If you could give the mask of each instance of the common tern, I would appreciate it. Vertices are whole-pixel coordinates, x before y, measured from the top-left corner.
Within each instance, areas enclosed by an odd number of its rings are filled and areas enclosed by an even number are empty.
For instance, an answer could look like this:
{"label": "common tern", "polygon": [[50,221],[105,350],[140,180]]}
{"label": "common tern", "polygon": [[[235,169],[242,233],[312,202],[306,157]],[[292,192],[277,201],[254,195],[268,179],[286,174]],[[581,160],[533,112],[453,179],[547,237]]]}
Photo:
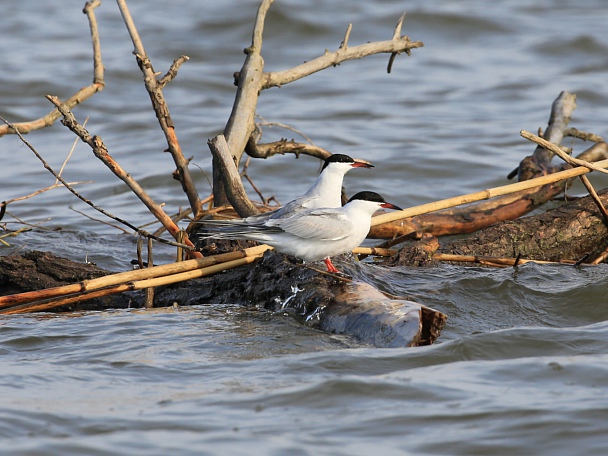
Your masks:
{"label": "common tern", "polygon": [[290,217],[272,218],[244,223],[246,219],[232,220],[201,220],[207,231],[201,236],[205,238],[232,239],[245,239],[265,243],[272,246],[279,252],[297,257],[305,261],[317,261],[323,259],[329,272],[339,272],[332,263],[330,257],[351,251],[362,243],[369,232],[372,215],[381,208],[401,210],[398,206],[387,202],[378,193],[367,191],[356,193],[343,207],[310,209],[299,212]]}
{"label": "common tern", "polygon": [[371,168],[375,166],[363,160],[353,158],[344,154],[333,154],[325,160],[320,174],[311,188],[303,195],[289,202],[280,208],[273,211],[267,212],[242,219],[242,223],[247,224],[268,219],[273,219],[288,218],[299,212],[311,209],[322,208],[336,208],[342,206],[341,194],[344,175],[350,170],[354,168]]}

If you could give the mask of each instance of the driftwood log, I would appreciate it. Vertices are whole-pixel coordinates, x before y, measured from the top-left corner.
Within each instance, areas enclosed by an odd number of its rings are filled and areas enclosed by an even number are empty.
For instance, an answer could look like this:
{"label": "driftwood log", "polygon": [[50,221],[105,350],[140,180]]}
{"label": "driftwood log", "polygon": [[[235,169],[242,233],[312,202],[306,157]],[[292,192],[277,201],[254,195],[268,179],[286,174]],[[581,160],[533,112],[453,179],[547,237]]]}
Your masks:
{"label": "driftwood log", "polygon": [[[442,243],[436,238],[429,235],[400,249],[396,254],[387,261],[387,265],[405,265],[414,266],[435,264],[440,260],[449,260],[449,255],[473,256],[475,263],[494,263],[490,258],[505,258],[566,263],[598,263],[606,260],[608,245],[608,227],[602,214],[592,197],[587,196],[534,216],[526,217],[513,221],[506,221],[496,224],[465,238]],[[599,192],[599,197],[604,205],[608,205],[608,188]]]}
{"label": "driftwood log", "polygon": [[[345,281],[293,263],[283,255],[269,251],[253,266],[238,267],[216,275],[156,289],[154,303],[156,307],[218,303],[237,303],[247,306],[262,307],[271,312],[287,313],[308,326],[327,332],[351,336],[362,343],[380,347],[397,347],[427,345],[436,341],[448,318],[442,313],[408,300],[386,296],[367,283],[360,281]],[[46,289],[103,276],[110,273],[93,265],[76,263],[49,253],[31,252],[24,255],[0,257],[0,296],[40,289]],[[102,298],[85,299],[57,307],[53,311],[98,310],[113,308],[137,308],[145,306],[143,293],[116,293]]]}

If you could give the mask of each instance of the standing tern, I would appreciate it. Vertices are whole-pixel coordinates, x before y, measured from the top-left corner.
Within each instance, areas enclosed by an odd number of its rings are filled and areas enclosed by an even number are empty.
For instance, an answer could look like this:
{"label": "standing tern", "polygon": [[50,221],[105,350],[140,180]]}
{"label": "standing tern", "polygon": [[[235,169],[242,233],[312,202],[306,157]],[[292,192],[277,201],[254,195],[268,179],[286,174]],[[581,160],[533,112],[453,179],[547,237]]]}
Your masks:
{"label": "standing tern", "polygon": [[356,193],[343,207],[331,208],[308,209],[286,218],[271,218],[244,223],[246,219],[232,220],[213,220],[201,221],[208,232],[202,235],[206,238],[233,239],[244,239],[256,241],[271,245],[279,252],[295,256],[305,261],[317,261],[323,259],[329,272],[339,272],[331,262],[330,257],[351,251],[362,243],[370,229],[372,215],[381,208],[401,210],[398,206],[387,202],[378,193],[367,191]]}
{"label": "standing tern", "polygon": [[311,188],[303,195],[291,201],[280,208],[273,211],[260,214],[241,219],[243,223],[248,224],[254,222],[272,219],[288,218],[299,212],[311,209],[322,208],[337,208],[342,206],[341,196],[342,192],[342,186],[344,175],[350,170],[354,168],[372,168],[373,165],[363,160],[353,158],[344,154],[333,154],[325,160],[320,174]]}

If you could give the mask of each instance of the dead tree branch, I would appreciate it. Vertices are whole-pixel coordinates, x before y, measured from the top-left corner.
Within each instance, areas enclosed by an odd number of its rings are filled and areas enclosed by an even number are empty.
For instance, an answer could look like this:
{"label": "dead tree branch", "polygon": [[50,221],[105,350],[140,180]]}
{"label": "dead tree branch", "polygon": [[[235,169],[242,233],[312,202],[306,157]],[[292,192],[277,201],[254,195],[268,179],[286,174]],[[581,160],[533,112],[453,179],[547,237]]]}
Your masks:
{"label": "dead tree branch", "polygon": [[[55,97],[47,95],[47,98],[57,107],[64,117],[62,123],[78,136],[91,148],[96,157],[100,159],[114,174],[126,183],[129,187],[139,198],[156,218],[166,227],[168,232],[176,239],[180,230],[171,219],[163,210],[145,191],[134,178],[121,167],[109,154],[105,145],[99,136],[91,136],[87,130],[78,123],[70,110],[66,109],[64,105]],[[128,226],[136,232],[150,238],[152,235],[139,229],[126,221],[120,219],[93,205],[88,200],[81,198],[97,210],[114,219]],[[194,256],[200,256],[199,252],[191,251],[195,248],[190,240],[186,238],[184,247],[191,250],[190,254]],[[156,240],[161,240],[161,238],[156,238]],[[163,240],[161,242],[168,242]]]}
{"label": "dead tree branch", "polygon": [[[254,27],[251,46],[245,50],[247,56],[237,79],[238,87],[232,111],[224,131],[224,135],[228,149],[235,158],[236,167],[238,167],[246,145],[249,138],[255,129],[255,114],[258,98],[262,88],[262,79],[264,64],[261,54],[264,23],[267,12],[274,0],[263,0],[258,10]],[[227,196],[228,190],[224,188],[224,179],[221,175],[221,158],[214,155],[213,160],[213,181],[214,205],[225,205],[228,201]],[[234,185],[240,186],[235,192],[246,196],[241,180],[231,180]],[[252,215],[259,212],[255,210],[251,213],[238,214],[242,216]],[[254,209],[254,207],[249,201],[245,206]],[[234,205],[240,203],[233,201],[229,202]],[[213,142],[209,142],[210,147]]]}
{"label": "dead tree branch", "polygon": [[[104,70],[101,55],[101,49],[96,18],[93,10],[102,3],[98,0],[94,0],[86,3],[83,12],[88,18],[90,26],[93,49],[94,73],[93,82],[91,85],[82,88],[71,97],[63,103],[69,110],[94,95],[94,94],[103,90],[105,86],[104,77]],[[61,114],[56,108],[48,114],[36,120],[11,124],[15,129],[9,128],[7,124],[0,125],[0,137],[9,134],[17,132],[23,134],[52,125],[57,119],[61,117]]]}
{"label": "dead tree branch", "polygon": [[[345,61],[357,59],[381,53],[388,53],[396,55],[403,52],[409,53],[411,49],[423,47],[423,43],[419,41],[411,42],[408,36],[401,36],[397,33],[391,40],[368,43],[352,47],[347,46],[349,33],[346,34],[345,40],[339,48],[333,52],[326,51],[323,55],[300,65],[285,71],[264,73],[262,89],[267,89],[273,87],[279,87],[325,69],[329,67],[336,66]],[[403,15],[398,25],[399,32],[404,18]]]}
{"label": "dead tree branch", "polygon": [[[424,46],[422,42],[411,42],[407,36],[400,36],[404,15],[400,18],[391,40],[365,44],[349,48],[348,42],[352,28],[350,24],[338,50],[332,53],[328,52],[313,60],[286,71],[264,73],[264,61],[261,55],[263,29],[267,12],[274,0],[263,0],[258,10],[252,38],[252,45],[244,51],[247,55],[241,71],[235,74],[235,83],[238,87],[232,111],[224,132],[228,150],[234,159],[237,169],[246,148],[250,151],[252,156],[270,156],[270,152],[262,152],[251,143],[251,137],[255,130],[254,118],[258,99],[262,90],[292,82],[331,66],[335,66],[344,61],[356,59],[379,53],[389,53],[393,56],[402,52],[409,53],[411,49]],[[224,179],[221,175],[222,170],[220,158],[213,156],[213,181],[214,201],[216,205],[225,205],[229,202],[234,205],[241,204],[227,197],[228,190],[224,188]],[[246,196],[240,180],[232,180],[233,184],[239,186],[238,190],[230,192],[233,194],[238,193]],[[244,206],[253,210],[254,206],[247,202]],[[242,216],[252,215],[249,213],[238,213]]]}
{"label": "dead tree branch", "polygon": [[196,215],[202,210],[201,202],[188,168],[188,162],[182,152],[162,89],[166,84],[176,76],[179,66],[187,60],[188,56],[182,56],[174,62],[169,71],[162,79],[158,80],[150,60],[146,53],[139,35],[129,11],[125,0],[117,0],[118,6],[133,43],[137,62],[144,76],[144,82],[160,125],[168,145],[168,149],[171,154],[177,169],[174,175],[181,185],[188,198],[190,206]]}
{"label": "dead tree branch", "polygon": [[298,143],[292,140],[290,141],[283,139],[275,142],[262,144],[256,144],[254,137],[252,135],[246,146],[246,152],[250,157],[266,159],[275,155],[284,155],[288,153],[295,154],[297,159],[302,154],[312,156],[324,160],[330,156],[331,152],[319,147],[313,145],[302,143]]}

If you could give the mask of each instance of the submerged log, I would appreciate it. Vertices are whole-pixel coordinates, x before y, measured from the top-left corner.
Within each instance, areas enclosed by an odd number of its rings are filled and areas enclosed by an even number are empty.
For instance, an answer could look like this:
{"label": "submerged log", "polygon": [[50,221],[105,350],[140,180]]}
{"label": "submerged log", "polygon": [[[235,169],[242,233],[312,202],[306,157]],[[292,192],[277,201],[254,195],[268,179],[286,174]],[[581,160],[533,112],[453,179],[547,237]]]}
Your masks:
{"label": "submerged log", "polygon": [[[254,265],[232,269],[223,273],[170,286],[156,288],[154,306],[159,307],[213,303],[236,303],[263,308],[272,312],[288,313],[306,325],[327,332],[349,335],[366,344],[381,347],[414,346],[431,344],[436,340],[448,317],[439,312],[407,300],[388,298],[369,284],[346,281],[291,262],[284,255],[268,252],[263,259]],[[9,294],[59,286],[103,276],[110,273],[93,265],[77,263],[42,252],[29,252],[22,256],[0,257],[0,295],[9,298]],[[145,306],[143,293],[130,292],[89,299],[84,296],[81,300],[54,308],[55,311],[102,310],[113,308],[139,308]]]}
{"label": "submerged log", "polygon": [[[89,263],[79,263],[60,257],[48,252],[31,251],[20,255],[0,256],[0,296],[4,296],[36,290],[46,289],[100,277],[110,274],[110,272]],[[57,311],[90,310],[95,310],[113,308],[139,307],[130,294],[119,294],[92,299],[58,308]]]}
{"label": "submerged log", "polygon": [[408,300],[388,298],[369,284],[358,282],[350,283],[299,264],[294,264],[284,255],[269,250],[260,261],[249,267],[236,268],[214,276],[198,279],[162,290],[156,294],[156,303],[190,305],[214,302],[239,303],[245,305],[260,307],[270,311],[289,314],[305,325],[327,332],[352,336],[364,343],[379,347],[414,346],[431,344],[436,340],[448,318],[440,312]]}

